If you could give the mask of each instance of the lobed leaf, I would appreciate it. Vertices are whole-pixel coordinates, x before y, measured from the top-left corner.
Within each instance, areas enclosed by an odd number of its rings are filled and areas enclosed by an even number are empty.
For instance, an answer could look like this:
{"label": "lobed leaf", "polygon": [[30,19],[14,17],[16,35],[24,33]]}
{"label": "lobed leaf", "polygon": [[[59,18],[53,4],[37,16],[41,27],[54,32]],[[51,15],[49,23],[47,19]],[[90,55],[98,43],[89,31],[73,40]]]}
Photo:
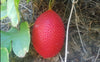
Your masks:
{"label": "lobed leaf", "polygon": [[10,49],[11,43],[12,40],[12,47],[15,54],[19,57],[24,57],[27,52],[29,51],[30,39],[30,31],[28,25],[28,23],[27,22],[23,22],[22,24],[21,22],[20,29],[20,30],[15,29],[17,28],[12,28],[7,32],[5,32],[1,31],[1,47],[5,47],[6,48],[10,51],[11,47]]}

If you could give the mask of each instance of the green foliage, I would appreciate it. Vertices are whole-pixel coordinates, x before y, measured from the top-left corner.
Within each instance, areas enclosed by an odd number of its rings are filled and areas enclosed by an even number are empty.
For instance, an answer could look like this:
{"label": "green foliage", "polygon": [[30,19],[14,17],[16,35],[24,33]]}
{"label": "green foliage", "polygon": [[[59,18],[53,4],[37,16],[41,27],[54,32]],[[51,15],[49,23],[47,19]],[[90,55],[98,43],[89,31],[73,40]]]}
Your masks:
{"label": "green foliage", "polygon": [[6,0],[1,0],[1,4],[2,3],[6,2]]}
{"label": "green foliage", "polygon": [[[10,53],[11,50],[11,44],[13,49],[13,50],[15,54],[19,57],[24,57],[27,52],[28,52],[30,43],[30,31],[28,25],[28,23],[27,22],[23,22],[22,24],[21,22],[20,29],[21,30],[17,30],[17,29],[13,27],[7,32],[1,31],[1,47],[3,47],[7,48]],[[11,41],[12,41],[12,42],[11,43]]]}
{"label": "green foliage", "polygon": [[6,0],[1,0],[0,11],[1,9],[1,16],[0,20],[1,20],[7,17],[7,4]]}
{"label": "green foliage", "polygon": [[13,41],[13,45],[12,45],[14,53],[18,56],[20,57],[24,57],[27,52],[28,52],[30,43],[30,32],[29,27],[27,22],[23,22],[25,23],[22,23],[20,27],[20,31],[16,32],[17,33],[13,35],[18,38],[15,38],[11,41]]}
{"label": "green foliage", "polygon": [[[17,28],[14,27],[18,27],[17,26],[20,21],[19,10],[18,12],[19,2],[21,0],[1,0],[0,11],[1,9],[1,16],[0,20],[5,19],[3,18],[9,17],[11,21],[12,26],[10,30],[6,32],[4,31],[0,31],[1,39],[1,44],[0,42],[1,46],[0,48],[1,54],[1,62],[9,62],[9,54],[13,48],[14,53],[19,57],[24,57],[27,52],[29,51],[30,39],[30,32],[29,27],[27,22],[22,22],[20,26],[20,27],[19,31]],[[29,2],[30,0],[27,1]]]}
{"label": "green foliage", "polygon": [[19,9],[19,4],[20,0],[14,0],[14,2],[17,14],[18,20],[19,22],[20,20],[19,11],[18,7]]}
{"label": "green foliage", "polygon": [[3,18],[9,17],[11,19],[11,23],[13,27],[17,27],[18,24],[20,20],[19,11],[18,12],[19,2],[21,0],[6,0],[8,1],[4,0],[1,0],[0,11],[1,9],[1,16],[0,20],[5,19]]}
{"label": "green foliage", "polygon": [[7,48],[0,48],[1,54],[0,59],[1,57],[1,62],[9,62],[9,54]]}
{"label": "green foliage", "polygon": [[8,49],[8,50],[10,54],[11,48],[11,41],[10,38],[9,40],[10,36],[6,36],[6,35],[10,35],[10,33],[5,32],[1,31],[1,47],[4,47]]}
{"label": "green foliage", "polygon": [[7,0],[7,13],[8,17],[12,20],[11,21],[12,26],[17,27],[18,23],[20,20],[18,8],[19,2],[19,0]]}

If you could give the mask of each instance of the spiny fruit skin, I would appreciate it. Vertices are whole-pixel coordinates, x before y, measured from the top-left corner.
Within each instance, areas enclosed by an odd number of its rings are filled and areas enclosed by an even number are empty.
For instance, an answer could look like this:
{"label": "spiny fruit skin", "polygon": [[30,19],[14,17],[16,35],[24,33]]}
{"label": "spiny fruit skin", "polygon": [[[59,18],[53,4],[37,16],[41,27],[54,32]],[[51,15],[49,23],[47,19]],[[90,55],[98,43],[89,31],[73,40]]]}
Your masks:
{"label": "spiny fruit skin", "polygon": [[32,42],[35,49],[43,58],[49,58],[54,56],[57,55],[57,54],[61,49],[64,43],[65,32],[64,25],[61,19],[57,13],[52,10],[47,10],[47,11],[43,13],[39,16],[35,22],[35,23],[33,27],[32,36]]}

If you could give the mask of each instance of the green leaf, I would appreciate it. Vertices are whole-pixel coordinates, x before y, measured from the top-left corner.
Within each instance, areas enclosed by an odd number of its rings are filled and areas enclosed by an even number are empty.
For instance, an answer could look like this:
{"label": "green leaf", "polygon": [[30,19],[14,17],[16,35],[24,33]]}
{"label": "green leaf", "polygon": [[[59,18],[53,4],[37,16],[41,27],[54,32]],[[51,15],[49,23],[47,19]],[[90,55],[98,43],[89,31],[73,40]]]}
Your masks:
{"label": "green leaf", "polygon": [[7,17],[7,4],[6,0],[1,0],[0,11],[1,9],[1,16],[0,20],[1,20]]}
{"label": "green leaf", "polygon": [[7,14],[10,19],[11,19],[11,23],[13,27],[17,27],[18,24],[20,20],[18,8],[19,6],[19,0],[7,0]]}
{"label": "green leaf", "polygon": [[2,3],[6,2],[6,0],[1,0],[1,4]]}
{"label": "green leaf", "polygon": [[19,7],[19,4],[20,0],[14,0],[14,2],[17,14],[18,19],[20,22],[19,10],[18,11]]}
{"label": "green leaf", "polygon": [[[27,22],[23,22],[22,24],[21,22],[20,29],[20,30],[15,29],[17,28],[12,28],[7,32],[0,31],[2,32],[0,33],[4,36],[1,36],[1,43],[3,46],[6,45],[10,44],[10,40],[11,42],[12,40],[12,47],[15,54],[19,57],[24,57],[27,52],[29,51],[30,39],[30,32],[29,27]],[[7,41],[8,43],[8,44],[6,43]],[[9,42],[8,42],[8,41],[9,41]]]}
{"label": "green leaf", "polygon": [[14,41],[13,44],[13,50],[17,56],[22,57],[24,57],[26,53],[27,53],[29,49],[30,39],[30,31],[28,25],[28,24],[29,23],[26,22],[22,23],[20,27],[20,31],[14,36],[16,37],[17,35],[17,38],[14,38],[13,41]]}
{"label": "green leaf", "polygon": [[8,49],[8,50],[10,54],[11,48],[11,43],[10,36],[7,36],[11,34],[9,32],[5,32],[1,31],[1,47],[4,47]]}
{"label": "green leaf", "polygon": [[1,62],[9,62],[9,54],[7,49],[5,48],[0,48],[1,54],[0,58],[1,56]]}

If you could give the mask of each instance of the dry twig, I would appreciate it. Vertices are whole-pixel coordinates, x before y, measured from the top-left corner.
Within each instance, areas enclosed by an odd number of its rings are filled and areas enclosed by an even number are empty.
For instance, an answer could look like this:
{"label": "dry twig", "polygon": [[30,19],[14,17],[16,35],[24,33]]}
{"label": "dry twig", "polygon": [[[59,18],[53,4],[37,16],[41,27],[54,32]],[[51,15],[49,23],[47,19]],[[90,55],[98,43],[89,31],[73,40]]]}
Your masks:
{"label": "dry twig", "polygon": [[70,14],[68,21],[66,34],[66,39],[65,52],[65,62],[67,62],[67,58],[68,50],[67,51],[68,47],[68,35],[70,22],[73,11],[75,3],[79,2],[77,1],[79,0],[75,1],[73,0],[72,2],[72,6]]}
{"label": "dry twig", "polygon": [[59,56],[61,60],[61,62],[64,62],[62,57],[60,53],[59,52]]}
{"label": "dry twig", "polygon": [[87,53],[87,52],[84,46],[82,38],[80,32],[77,21],[79,21],[79,17],[77,15],[76,10],[74,5],[75,16],[76,28],[77,26],[78,33],[80,40],[84,53],[88,54]]}
{"label": "dry twig", "polygon": [[97,55],[94,61],[95,62],[96,62],[96,61],[100,54],[100,49],[99,47]]}
{"label": "dry twig", "polygon": [[18,4],[21,6],[26,9],[31,13],[33,12],[28,8],[25,6],[21,4]]}

